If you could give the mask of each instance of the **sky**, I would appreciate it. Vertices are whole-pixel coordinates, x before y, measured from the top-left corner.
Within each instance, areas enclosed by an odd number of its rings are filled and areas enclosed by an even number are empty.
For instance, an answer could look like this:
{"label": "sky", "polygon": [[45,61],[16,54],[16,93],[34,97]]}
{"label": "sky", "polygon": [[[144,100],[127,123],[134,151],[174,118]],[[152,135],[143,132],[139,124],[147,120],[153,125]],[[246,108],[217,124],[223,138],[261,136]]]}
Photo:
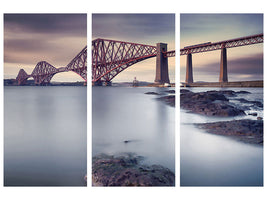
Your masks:
{"label": "sky", "polygon": [[[138,43],[143,44],[156,46],[156,43],[168,43],[168,50],[175,50],[175,14],[92,14],[92,40],[99,38],[117,40],[121,41]],[[116,82],[133,81],[135,76],[139,81],[145,81],[154,82],[155,78],[156,71],[156,58],[154,57],[138,63],[133,65],[122,72],[115,77],[112,81]],[[171,82],[175,82],[175,58],[170,56],[168,65],[169,67],[169,77]]]}
{"label": "sky", "polygon": [[[263,14],[180,14],[180,48],[184,48],[186,46],[208,42],[215,42],[263,33]],[[227,49],[228,80],[229,81],[263,80],[263,43],[252,45]],[[195,54],[192,54],[193,72],[193,76],[194,82],[199,81],[218,82],[219,78],[220,62],[220,58],[221,50]],[[185,79],[186,56],[180,56],[180,81],[184,83]]]}
{"label": "sky", "polygon": [[[46,61],[57,68],[66,66],[87,44],[87,14],[4,14],[4,78],[16,78],[16,77],[21,67],[29,74],[31,74],[34,68],[39,61]],[[73,72],[65,72],[63,73],[59,73],[54,76],[51,81],[84,81],[80,76]]]}

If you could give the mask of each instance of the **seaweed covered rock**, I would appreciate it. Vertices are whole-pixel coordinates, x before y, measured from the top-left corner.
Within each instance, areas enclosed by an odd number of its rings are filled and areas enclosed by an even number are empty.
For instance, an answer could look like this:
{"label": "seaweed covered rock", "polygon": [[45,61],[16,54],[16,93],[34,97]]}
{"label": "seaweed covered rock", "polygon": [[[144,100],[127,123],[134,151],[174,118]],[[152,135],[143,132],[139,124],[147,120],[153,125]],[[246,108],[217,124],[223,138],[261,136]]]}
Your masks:
{"label": "seaweed covered rock", "polygon": [[180,96],[180,104],[181,108],[188,110],[194,113],[207,115],[208,116],[214,116],[227,117],[232,116],[245,115],[244,111],[229,104],[229,100],[230,99],[226,98],[226,94],[229,95],[234,95],[233,91],[212,91],[193,93],[195,92],[189,92],[183,91]]}
{"label": "seaweed covered rock", "polygon": [[124,155],[120,156],[111,156],[103,154],[98,156],[93,157],[92,174],[92,182],[94,186],[174,186],[175,182],[175,174],[168,169],[161,166],[157,165],[148,166],[140,164],[142,157],[131,154]]}
{"label": "seaweed covered rock", "polygon": [[263,120],[255,120],[243,119],[245,120],[241,120],[223,121],[210,123],[196,124],[197,127],[204,129],[208,132],[211,133],[219,135],[223,135],[232,137],[238,140],[247,143],[263,145]]}

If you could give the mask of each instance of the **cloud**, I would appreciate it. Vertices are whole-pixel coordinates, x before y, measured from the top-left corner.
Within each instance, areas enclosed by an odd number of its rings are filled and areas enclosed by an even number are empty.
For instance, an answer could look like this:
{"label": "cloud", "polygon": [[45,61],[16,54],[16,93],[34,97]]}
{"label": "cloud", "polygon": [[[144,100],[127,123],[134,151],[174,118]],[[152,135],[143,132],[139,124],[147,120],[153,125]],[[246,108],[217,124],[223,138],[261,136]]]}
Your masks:
{"label": "cloud", "polygon": [[5,30],[19,31],[30,34],[35,33],[40,33],[44,34],[45,33],[49,34],[54,33],[67,35],[71,35],[82,36],[86,35],[86,31],[87,21],[86,14],[4,14],[4,26]]}
{"label": "cloud", "polygon": [[156,39],[163,36],[166,38],[172,37],[174,40],[175,28],[175,14],[92,14],[92,35],[93,39],[99,38],[116,39],[124,41],[135,42],[147,42],[153,39],[158,41],[152,42],[153,46],[156,42],[161,42]]}
{"label": "cloud", "polygon": [[180,18],[181,24],[180,22],[181,30],[181,38],[182,40],[194,37],[200,40],[208,41],[212,41],[213,39],[217,40],[221,40],[244,36],[249,35],[263,33],[263,14],[181,14]]}
{"label": "cloud", "polygon": [[16,76],[18,74],[14,74],[15,68],[18,73],[21,66],[35,66],[37,62],[45,60],[56,67],[66,66],[87,44],[87,18],[86,14],[4,14],[4,64],[5,74]]}
{"label": "cloud", "polygon": [[[232,59],[227,61],[228,71],[228,73],[243,74],[263,74],[263,55],[261,54],[256,54],[254,55],[249,57],[241,58],[243,57]],[[210,73],[219,72],[220,68],[220,63],[218,62],[214,63],[211,63],[195,68],[196,73],[197,72],[201,72]]]}

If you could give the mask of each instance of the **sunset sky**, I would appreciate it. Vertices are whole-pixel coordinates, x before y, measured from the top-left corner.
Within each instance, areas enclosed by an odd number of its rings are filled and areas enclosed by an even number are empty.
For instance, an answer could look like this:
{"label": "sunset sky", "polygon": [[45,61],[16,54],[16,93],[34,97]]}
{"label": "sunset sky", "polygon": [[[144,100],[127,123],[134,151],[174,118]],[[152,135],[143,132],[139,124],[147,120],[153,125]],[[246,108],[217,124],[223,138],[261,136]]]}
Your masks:
{"label": "sunset sky", "polygon": [[[168,43],[168,50],[175,50],[175,14],[92,14],[92,39],[102,38],[105,39],[110,39],[122,41],[138,43],[156,46],[156,43]],[[156,58],[151,58],[144,61],[137,63],[125,70],[114,78],[113,81],[119,81],[117,82],[126,81],[133,81],[135,76],[139,81],[147,81],[154,82],[155,78]],[[170,81],[173,82],[175,81],[175,58],[169,58],[169,71]]]}
{"label": "sunset sky", "polygon": [[[31,74],[34,68],[39,61],[46,61],[57,68],[66,66],[87,44],[87,14],[4,14],[4,78],[16,78],[20,68],[22,68],[29,74]],[[80,81],[84,80],[80,76],[73,72],[57,73],[52,79],[52,81]]]}
{"label": "sunset sky", "polygon": [[[180,48],[184,48],[186,46],[208,42],[214,42],[257,34],[263,33],[263,14],[180,14]],[[227,49],[228,69],[228,81],[263,80],[263,43],[260,44],[250,45],[242,47]],[[194,81],[208,81],[210,82],[219,80],[220,58],[220,50],[209,52],[204,53],[192,54],[193,70],[193,75]],[[185,76],[186,56],[180,56],[180,81],[185,82]]]}

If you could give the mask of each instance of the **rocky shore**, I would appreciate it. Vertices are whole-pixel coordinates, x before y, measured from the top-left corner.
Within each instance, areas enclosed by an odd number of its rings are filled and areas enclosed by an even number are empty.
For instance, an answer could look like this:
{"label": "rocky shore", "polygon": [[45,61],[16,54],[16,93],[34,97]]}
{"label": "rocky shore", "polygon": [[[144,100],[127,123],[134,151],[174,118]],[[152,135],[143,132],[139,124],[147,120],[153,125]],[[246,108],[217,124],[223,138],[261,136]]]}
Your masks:
{"label": "rocky shore", "polygon": [[241,109],[234,106],[229,103],[229,98],[228,100],[227,96],[233,96],[237,94],[236,92],[230,90],[220,91],[213,91],[201,92],[195,93],[188,90],[182,89],[181,91],[180,100],[180,104],[181,108],[188,110],[191,112],[205,115],[210,116],[227,117],[232,116],[245,115],[245,111]]}
{"label": "rocky shore", "polygon": [[173,107],[175,107],[175,95],[167,95],[169,96],[164,96],[157,99],[161,101],[162,101],[169,105]]}
{"label": "rocky shore", "polygon": [[252,144],[263,145],[263,121],[261,120],[253,120],[243,119],[245,120],[240,120],[226,121],[210,123],[198,124],[194,124],[198,127],[206,130],[207,132],[218,135],[224,135],[243,142]]}
{"label": "rocky shore", "polygon": [[127,154],[119,156],[110,156],[105,154],[101,154],[101,155],[93,157],[92,170],[92,182],[93,186],[175,186],[175,175],[170,170],[159,165],[153,165],[149,166],[140,164],[143,158],[132,154]]}
{"label": "rocky shore", "polygon": [[[264,105],[258,101],[250,101],[243,98],[235,98],[242,94],[246,94],[250,92],[244,91],[239,91],[237,92],[230,90],[215,91],[215,90],[204,92],[199,92],[195,93],[185,89],[181,89],[180,94],[180,107],[193,113],[209,116],[220,117],[246,116],[245,110],[250,110],[251,107],[262,109]],[[243,142],[252,144],[263,145],[263,121],[261,117],[257,117],[257,120],[251,120],[247,119],[215,122],[211,123],[195,124],[199,128],[204,129],[208,132],[214,134],[220,135],[224,135],[238,140]],[[233,99],[245,105],[239,106],[230,102],[228,97],[236,97]],[[248,115],[257,116],[257,113],[248,113]]]}
{"label": "rocky shore", "polygon": [[[168,96],[164,96],[157,98],[157,99],[164,102],[169,105],[173,107],[175,107],[175,95],[166,95]],[[164,95],[166,94],[161,94],[154,92],[147,92],[144,94],[151,95]],[[164,91],[164,93],[173,94],[175,94],[175,90],[168,90]]]}

